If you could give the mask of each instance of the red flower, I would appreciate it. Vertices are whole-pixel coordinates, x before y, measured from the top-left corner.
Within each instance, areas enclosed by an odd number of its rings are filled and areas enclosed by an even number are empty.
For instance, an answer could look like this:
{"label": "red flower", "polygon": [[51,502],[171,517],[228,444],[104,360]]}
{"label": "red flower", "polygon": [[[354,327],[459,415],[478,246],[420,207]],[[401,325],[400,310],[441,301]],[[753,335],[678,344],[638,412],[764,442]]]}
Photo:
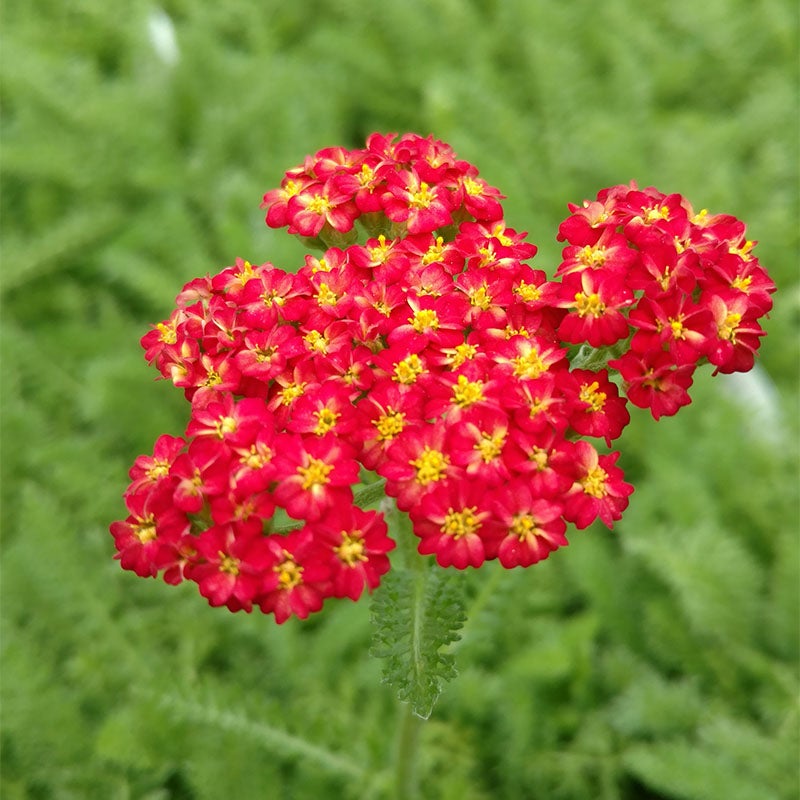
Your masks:
{"label": "red flower", "polygon": [[573,485],[563,498],[565,519],[573,523],[580,529],[586,528],[598,517],[611,529],[615,520],[619,520],[628,504],[628,498],[634,488],[622,480],[623,476],[622,470],[614,465],[620,454],[616,452],[602,456],[586,441],[561,443],[553,459],[564,472],[573,478]]}
{"label": "red flower", "polygon": [[493,508],[502,525],[502,536],[497,549],[498,558],[504,567],[527,566],[547,558],[552,551],[568,544],[565,534],[566,524],[561,517],[563,507],[560,502],[536,495],[527,481],[517,479],[497,492]]}
{"label": "red flower", "polygon": [[631,304],[633,300],[632,292],[620,280],[590,271],[585,271],[566,276],[562,285],[559,306],[570,310],[558,327],[558,334],[563,341],[577,343],[587,342],[593,347],[609,345],[627,337],[629,330],[628,321],[619,310]]}
{"label": "red flower", "polygon": [[662,416],[670,416],[676,413],[680,407],[687,405],[691,402],[688,391],[693,381],[694,366],[690,364],[675,366],[673,357],[665,351],[649,351],[643,354],[630,351],[619,358],[609,362],[609,366],[619,371],[625,383],[625,391],[630,401],[639,408],[650,408],[653,417],[657,420]]}
{"label": "red flower", "polygon": [[607,444],[618,437],[630,421],[630,416],[626,408],[625,398],[620,397],[616,385],[610,382],[607,370],[603,369],[598,372],[587,370],[575,370],[560,377],[560,385],[567,400],[567,412],[569,424],[574,431],[583,436],[601,437],[605,439]]}
{"label": "red flower", "polygon": [[468,566],[479,567],[496,549],[496,525],[493,521],[489,498],[484,486],[475,481],[463,479],[455,481],[446,481],[424,496],[419,504],[411,508],[410,514],[415,534],[421,538],[418,549],[421,554],[435,554],[437,562],[442,567],[454,566],[458,569],[464,569]]}
{"label": "red flower", "polygon": [[366,511],[351,505],[341,505],[312,526],[314,536],[327,552],[331,572],[332,596],[358,600],[366,586],[369,592],[379,585],[381,576],[389,570],[390,562],[386,553],[395,548],[396,544],[387,534],[388,530],[385,520],[377,511]]}
{"label": "red flower", "polygon": [[264,572],[258,604],[264,613],[273,613],[279,625],[293,615],[301,619],[307,618],[309,614],[320,610],[328,593],[330,567],[326,559],[320,558],[319,547],[308,528],[283,536],[275,535],[267,537],[266,542],[272,556],[272,566]]}
{"label": "red flower", "polygon": [[211,606],[225,605],[232,611],[242,610],[251,611],[254,601],[261,592],[265,572],[275,564],[274,555],[263,536],[243,536],[233,524],[215,526],[202,532],[195,541],[196,561],[185,569],[185,577],[197,583],[201,594],[206,598]]}
{"label": "red flower", "polygon": [[331,434],[311,437],[285,433],[277,438],[275,465],[278,482],[274,490],[275,501],[284,508],[292,518],[312,521],[317,520],[339,504],[353,502],[350,486],[358,481],[358,465],[353,457],[354,449]]}

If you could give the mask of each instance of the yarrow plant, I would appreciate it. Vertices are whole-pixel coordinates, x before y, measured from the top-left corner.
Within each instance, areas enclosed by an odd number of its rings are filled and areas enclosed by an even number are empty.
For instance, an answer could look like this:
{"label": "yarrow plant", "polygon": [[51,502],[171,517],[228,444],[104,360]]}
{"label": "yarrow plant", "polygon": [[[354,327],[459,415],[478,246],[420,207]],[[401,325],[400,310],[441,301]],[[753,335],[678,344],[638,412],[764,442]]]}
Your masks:
{"label": "yarrow plant", "polygon": [[[372,134],[361,149],[328,148],[308,157],[262,198],[268,226],[301,236],[315,251],[296,273],[239,259],[215,275],[194,279],[178,294],[175,310],[141,339],[147,361],[184,392],[191,409],[184,436],[160,435],[151,454],[135,459],[126,495],[127,517],[110,525],[121,566],[143,577],[160,576],[170,585],[191,580],[212,606],[273,614],[277,622],[318,612],[331,597],[356,599],[377,588],[390,568],[389,553],[403,536],[442,567],[476,568],[493,559],[507,568],[533,565],[567,543],[568,524],[582,530],[599,518],[609,528],[620,519],[632,495],[612,446],[629,422],[628,401],[660,419],[689,404],[694,369],[708,362],[717,374],[751,369],[775,286],[755,256],[743,223],[731,216],[696,212],[683,196],[625,184],[602,190],[594,200],[572,205],[558,232],[564,258],[551,278],[528,263],[538,249],[503,221],[503,195],[446,144],[429,136]],[[389,526],[376,501],[388,496],[402,525]]]}

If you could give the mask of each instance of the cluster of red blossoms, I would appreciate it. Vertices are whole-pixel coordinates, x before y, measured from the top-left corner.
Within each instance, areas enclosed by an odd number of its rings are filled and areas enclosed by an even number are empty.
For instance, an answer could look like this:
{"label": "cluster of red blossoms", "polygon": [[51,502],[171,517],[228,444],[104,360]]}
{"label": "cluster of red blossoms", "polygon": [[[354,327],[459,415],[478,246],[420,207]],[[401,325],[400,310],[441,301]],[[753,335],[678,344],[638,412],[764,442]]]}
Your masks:
{"label": "cluster of red blossoms", "polygon": [[239,260],[216,275],[193,280],[178,294],[176,311],[142,338],[147,360],[184,392],[192,407],[185,438],[163,435],[151,455],[137,458],[125,497],[129,516],[111,525],[121,565],[143,577],[161,574],[168,583],[192,580],[212,605],[274,613],[278,622],[319,610],[327,597],[357,597],[379,585],[394,545],[381,512],[359,508],[352,488],[369,474],[411,519],[420,554],[434,554],[440,566],[473,567],[496,558],[506,567],[529,566],[565,544],[567,522],[582,530],[598,518],[610,527],[622,516],[632,490],[616,463],[619,452],[602,454],[586,437],[611,445],[629,421],[626,397],[658,418],[688,403],[693,369],[708,361],[720,372],[749,370],[763,332],[757,320],[770,310],[774,285],[753,255],[741,221],[697,212],[681,196],[617,185],[572,210],[558,234],[567,244],[553,281],[527,263],[537,249],[503,222],[502,196],[440,140],[412,135],[372,135],[363,149],[326,148],[287,173],[280,187],[263,196],[267,224],[306,238],[325,251],[320,258],[308,255],[297,274]]}

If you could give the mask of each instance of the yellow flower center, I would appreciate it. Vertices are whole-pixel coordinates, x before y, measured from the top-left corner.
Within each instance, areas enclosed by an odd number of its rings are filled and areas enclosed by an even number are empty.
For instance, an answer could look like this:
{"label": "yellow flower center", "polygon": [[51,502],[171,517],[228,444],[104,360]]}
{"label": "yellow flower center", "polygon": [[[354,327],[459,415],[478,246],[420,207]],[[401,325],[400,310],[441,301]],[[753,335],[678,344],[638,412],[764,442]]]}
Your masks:
{"label": "yellow flower center", "polygon": [[419,188],[411,194],[409,205],[414,208],[428,208],[435,198],[427,183],[421,181]]}
{"label": "yellow flower center", "polygon": [[421,333],[438,330],[439,325],[439,320],[435,310],[431,309],[419,309],[414,312],[413,317],[409,318],[409,321],[417,332]]}
{"label": "yellow flower center", "polygon": [[450,508],[445,516],[444,523],[441,527],[441,532],[459,539],[466,535],[474,534],[479,529],[481,524],[476,515],[477,507],[469,507],[457,512]]}
{"label": "yellow flower center", "polygon": [[606,260],[606,248],[599,246],[594,246],[586,245],[578,255],[578,259],[580,263],[587,267],[594,268],[603,266]]}
{"label": "yellow flower center", "polygon": [[408,385],[413,384],[424,370],[421,360],[417,354],[412,354],[396,364],[394,370],[395,375],[394,379],[403,384]]}
{"label": "yellow flower center", "polygon": [[320,284],[316,297],[318,305],[323,306],[327,305],[330,306],[334,305],[338,302],[339,296],[324,282]]}
{"label": "yellow flower center", "polygon": [[488,291],[488,286],[485,283],[469,294],[470,304],[483,310],[487,310],[491,306],[492,298]]}
{"label": "yellow flower center", "polygon": [[329,474],[334,468],[334,464],[328,464],[319,459],[313,457],[309,457],[309,465],[305,467],[300,465],[297,469],[297,473],[303,478],[302,489],[307,491],[317,486],[322,486],[330,482]]}
{"label": "yellow flower center", "polygon": [[480,381],[470,382],[465,375],[459,375],[456,384],[453,388],[453,401],[458,407],[464,408],[484,400],[483,390],[484,384]]}
{"label": "yellow flower center", "polygon": [[220,551],[219,552],[220,559],[219,566],[219,571],[235,576],[239,574],[239,569],[240,561],[237,559]]}
{"label": "yellow flower center", "polygon": [[165,461],[154,459],[152,466],[147,469],[145,473],[148,480],[155,481],[166,476],[169,472],[169,463]]}
{"label": "yellow flower center", "polygon": [[273,570],[278,574],[279,588],[288,590],[294,588],[302,582],[302,576],[303,568],[296,563],[288,552],[284,550],[285,559],[281,564],[274,567]]}
{"label": "yellow flower center", "polygon": [[354,567],[359,563],[367,561],[368,559],[364,552],[365,546],[361,531],[356,531],[348,532],[342,531],[342,543],[333,549],[339,559],[349,567]]}
{"label": "yellow flower center", "polygon": [[737,330],[742,317],[739,313],[732,312],[732,313],[727,314],[723,323],[718,327],[719,337],[722,339],[729,340],[735,344]]}
{"label": "yellow flower center", "polygon": [[448,456],[437,450],[432,449],[426,445],[418,458],[408,462],[416,469],[416,482],[424,486],[430,483],[443,479],[450,462]]}
{"label": "yellow flower center", "polygon": [[535,379],[545,372],[547,368],[542,359],[537,349],[533,346],[521,355],[511,359],[514,366],[514,376]]}
{"label": "yellow flower center", "polygon": [[493,435],[487,432],[481,432],[481,439],[474,445],[473,449],[478,450],[484,463],[488,463],[497,458],[501,453],[505,438],[505,434],[497,434]]}
{"label": "yellow flower center", "polygon": [[315,195],[309,203],[307,207],[308,210],[319,215],[322,215],[328,212],[332,207],[332,205],[327,198],[322,195]]}
{"label": "yellow flower center", "polygon": [[465,177],[463,181],[463,186],[468,195],[475,196],[483,194],[483,188],[481,184],[469,177]]}
{"label": "yellow flower center", "polygon": [[456,346],[452,351],[447,351],[453,353],[452,362],[452,367],[458,367],[462,365],[467,361],[473,359],[477,354],[477,346],[467,343],[463,343]]}
{"label": "yellow flower center", "polygon": [[600,466],[596,466],[587,473],[580,481],[585,493],[597,498],[601,498],[605,497],[607,493],[606,480],[608,475]]}
{"label": "yellow flower center", "polygon": [[525,281],[521,281],[519,285],[513,290],[524,302],[533,302],[539,300],[541,296],[541,289],[535,285],[526,283]]}
{"label": "yellow flower center", "polygon": [[341,414],[325,407],[313,413],[317,420],[317,424],[313,431],[315,435],[322,436],[331,430],[335,425]]}
{"label": "yellow flower center", "polygon": [[133,532],[142,544],[146,544],[154,540],[157,535],[156,526],[154,516],[151,514],[132,526]]}
{"label": "yellow flower center", "polygon": [[254,445],[250,446],[249,451],[240,458],[240,463],[250,469],[255,470],[267,465],[271,460],[272,456],[272,452],[270,448],[263,445]]}
{"label": "yellow flower center", "polygon": [[509,529],[509,533],[517,537],[520,542],[524,541],[531,535],[538,536],[540,532],[535,519],[529,514],[522,514],[515,516]]}
{"label": "yellow flower center", "polygon": [[378,439],[381,441],[391,440],[402,432],[404,426],[405,414],[388,407],[386,413],[372,422],[377,427],[378,435]]}
{"label": "yellow flower center", "polygon": [[596,381],[589,384],[582,384],[579,393],[579,399],[590,406],[592,411],[599,412],[603,410],[607,396],[604,392],[599,391],[599,385]]}
{"label": "yellow flower center", "polygon": [[215,434],[219,439],[223,439],[225,435],[233,434],[237,429],[236,418],[229,416],[225,416],[218,420],[215,426]]}
{"label": "yellow flower center", "polygon": [[300,383],[290,383],[279,392],[281,399],[282,405],[289,405],[304,393],[306,382]]}
{"label": "yellow flower center", "polygon": [[323,333],[312,329],[303,337],[309,349],[322,354],[327,354],[328,351],[329,341]]}
{"label": "yellow flower center", "polygon": [[422,265],[425,266],[435,262],[441,261],[444,255],[445,249],[443,237],[439,236],[436,240],[425,253],[422,258]]}
{"label": "yellow flower center", "polygon": [[177,335],[176,326],[173,324],[158,323],[156,327],[159,332],[159,340],[164,343],[171,345],[177,343]]}
{"label": "yellow flower center", "polygon": [[580,318],[585,317],[587,314],[597,318],[601,316],[605,313],[606,307],[596,292],[588,295],[580,292],[575,295],[576,308]]}

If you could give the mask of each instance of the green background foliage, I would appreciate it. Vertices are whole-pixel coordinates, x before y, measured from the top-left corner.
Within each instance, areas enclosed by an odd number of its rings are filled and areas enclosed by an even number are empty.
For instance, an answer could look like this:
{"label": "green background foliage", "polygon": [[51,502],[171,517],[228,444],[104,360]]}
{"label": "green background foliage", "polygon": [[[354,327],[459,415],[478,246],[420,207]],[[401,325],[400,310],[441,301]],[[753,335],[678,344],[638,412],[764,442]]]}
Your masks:
{"label": "green background foliage", "polygon": [[[741,217],[779,288],[757,372],[744,381],[698,377],[692,406],[657,424],[640,412],[621,441],[621,464],[636,487],[628,513],[612,533],[601,527],[572,535],[571,546],[531,569],[506,572],[494,565],[454,576],[468,599],[462,639],[448,646],[459,671],[423,727],[418,772],[425,798],[760,800],[797,797],[798,707],[798,215],[798,10],[792,0],[678,0],[644,5],[629,0],[420,0],[196,1],[7,0],[2,5],[2,529],[2,796],[9,800],[51,798],[385,798],[391,791],[398,707],[370,651],[370,603],[335,603],[311,621],[277,626],[268,618],[210,609],[192,586],[171,587],[118,570],[107,525],[125,514],[120,497],[131,462],[163,432],[182,433],[187,413],[181,394],[145,366],[137,339],[166,315],[183,282],[232,263],[236,255],[293,269],[303,263],[300,244],[263,226],[260,197],[307,154],[329,145],[359,146],[371,130],[430,133],[448,142],[507,195],[507,220],[541,247],[535,263],[552,271],[561,252],[554,234],[569,201],[580,202],[605,186],[630,180],[686,195],[696,206]],[[153,25],[174,28],[177,58],[154,45]]]}

